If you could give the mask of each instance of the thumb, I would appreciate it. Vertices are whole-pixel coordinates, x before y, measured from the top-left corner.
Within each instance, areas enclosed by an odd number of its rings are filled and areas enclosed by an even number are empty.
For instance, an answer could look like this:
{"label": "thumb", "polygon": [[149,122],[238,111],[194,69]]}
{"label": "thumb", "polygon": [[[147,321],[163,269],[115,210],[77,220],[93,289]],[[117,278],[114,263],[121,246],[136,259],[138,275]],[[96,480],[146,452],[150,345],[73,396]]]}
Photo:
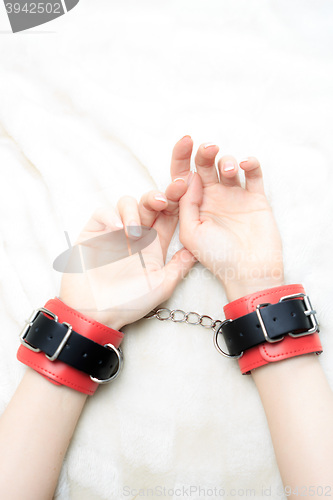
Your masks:
{"label": "thumb", "polygon": [[164,278],[164,290],[165,296],[164,300],[170,297],[174,290],[176,286],[187,274],[196,262],[196,258],[185,248],[182,248],[174,254],[172,258],[164,268],[165,277]]}
{"label": "thumb", "polygon": [[187,191],[180,201],[179,217],[180,223],[180,238],[182,242],[187,248],[191,248],[191,237],[201,223],[200,216],[200,206],[202,202],[203,192],[203,187],[200,175],[195,172],[191,172],[192,176],[189,180],[189,185]]}

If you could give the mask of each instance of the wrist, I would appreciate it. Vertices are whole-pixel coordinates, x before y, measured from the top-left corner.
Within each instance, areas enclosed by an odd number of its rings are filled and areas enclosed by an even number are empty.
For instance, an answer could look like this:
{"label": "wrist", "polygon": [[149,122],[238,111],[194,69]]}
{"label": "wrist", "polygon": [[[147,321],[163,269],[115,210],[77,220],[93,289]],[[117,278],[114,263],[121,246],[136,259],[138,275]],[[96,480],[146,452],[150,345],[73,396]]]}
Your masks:
{"label": "wrist", "polygon": [[[222,324],[222,332],[217,331],[215,338],[215,345],[220,353],[237,359],[242,373],[249,373],[254,369],[267,364],[297,356],[312,353],[318,354],[322,352],[322,348],[318,334],[319,330],[317,319],[310,300],[306,294],[303,286],[299,284],[290,284],[262,289],[245,294],[224,306],[224,311],[226,319]],[[216,342],[218,333],[222,333],[228,349],[228,354],[222,351]]]}
{"label": "wrist", "polygon": [[80,313],[108,327],[118,331],[126,324],[119,316],[114,315],[110,315],[110,313],[103,311],[99,311],[87,309],[75,309]]}
{"label": "wrist", "polygon": [[118,311],[111,312],[109,311],[99,311],[93,308],[88,307],[90,306],[85,307],[68,298],[64,293],[60,293],[59,298],[62,302],[71,308],[88,317],[108,327],[118,331],[126,324]]}
{"label": "wrist", "polygon": [[231,302],[247,295],[255,293],[264,290],[276,287],[283,286],[285,283],[283,276],[279,276],[278,278],[267,277],[267,278],[254,279],[246,281],[230,281],[224,284],[225,289],[228,301]]}
{"label": "wrist", "polygon": [[279,378],[279,383],[290,383],[290,377],[294,377],[296,374],[301,375],[303,370],[307,371],[312,367],[320,365],[318,356],[314,356],[313,353],[309,353],[302,356],[297,356],[285,359],[283,363],[269,363],[256,368],[250,372],[257,387],[267,382],[268,377],[272,377],[272,380]]}
{"label": "wrist", "polygon": [[43,308],[35,310],[28,321],[20,336],[21,344],[18,351],[17,356],[20,361],[29,366],[57,385],[64,385],[86,394],[93,395],[99,383],[106,383],[117,377],[121,369],[122,363],[122,353],[119,346],[124,336],[123,333],[97,321],[85,314],[73,308],[58,298],[48,300]]}

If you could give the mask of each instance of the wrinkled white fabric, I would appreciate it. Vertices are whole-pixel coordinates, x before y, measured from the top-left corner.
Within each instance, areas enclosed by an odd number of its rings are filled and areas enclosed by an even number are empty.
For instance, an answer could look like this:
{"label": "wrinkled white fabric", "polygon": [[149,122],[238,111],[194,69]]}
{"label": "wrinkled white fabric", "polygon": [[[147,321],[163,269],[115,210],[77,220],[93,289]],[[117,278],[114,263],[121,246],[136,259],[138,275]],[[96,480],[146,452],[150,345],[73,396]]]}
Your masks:
{"label": "wrinkled white fabric", "polygon": [[[66,248],[65,230],[73,241],[94,208],[106,201],[114,202],[123,194],[138,196],[153,188],[164,189],[169,181],[169,163],[173,144],[185,134],[191,134],[197,148],[201,142],[217,142],[221,154],[259,157],[264,171],[266,188],[283,237],[287,283],[303,282],[320,317],[323,352],[320,361],[333,385],[332,290],[332,125],[333,103],[332,23],[333,7],[330,1],[195,0],[159,1],[82,0],[69,14],[31,32],[11,35],[5,13],[1,11],[0,122],[1,321],[0,340],[0,412],[4,410],[26,368],[16,360],[19,331],[32,310],[57,294],[60,276],[52,268],[53,259]],[[213,347],[212,332],[198,326],[143,320],[125,328],[125,366],[121,377],[111,385],[100,388],[87,404],[67,456],[56,496],[60,499],[190,498],[194,500],[211,497],[209,488],[217,488],[216,499],[235,489],[235,497],[249,496],[267,499],[261,489],[271,488],[271,498],[280,498],[277,493],[281,483],[263,410],[251,376],[241,376],[236,362],[221,358]],[[221,318],[226,296],[214,278],[197,265],[166,305]],[[175,236],[170,253],[180,245]]]}

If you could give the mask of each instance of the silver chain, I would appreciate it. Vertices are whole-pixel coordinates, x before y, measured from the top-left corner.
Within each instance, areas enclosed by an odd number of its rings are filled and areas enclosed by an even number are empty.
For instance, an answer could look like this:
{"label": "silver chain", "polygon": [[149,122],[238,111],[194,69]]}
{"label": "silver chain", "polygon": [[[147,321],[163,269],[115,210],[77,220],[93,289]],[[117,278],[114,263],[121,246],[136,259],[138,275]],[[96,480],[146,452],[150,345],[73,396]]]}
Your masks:
{"label": "silver chain", "polygon": [[178,323],[185,323],[191,325],[200,325],[207,329],[211,329],[215,332],[222,322],[222,320],[215,320],[207,315],[201,315],[195,312],[186,312],[180,309],[176,309],[172,310],[167,308],[159,308],[153,310],[143,317],[146,319],[151,319],[155,318],[161,321],[165,321],[169,320]]}

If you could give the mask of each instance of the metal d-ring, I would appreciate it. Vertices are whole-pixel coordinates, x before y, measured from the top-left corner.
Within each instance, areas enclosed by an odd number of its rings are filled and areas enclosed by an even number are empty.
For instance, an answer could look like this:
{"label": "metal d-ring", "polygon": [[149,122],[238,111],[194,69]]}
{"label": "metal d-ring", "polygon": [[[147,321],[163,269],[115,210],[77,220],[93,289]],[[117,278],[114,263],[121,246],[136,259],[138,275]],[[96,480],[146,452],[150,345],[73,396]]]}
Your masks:
{"label": "metal d-ring", "polygon": [[104,347],[114,351],[116,354],[118,358],[118,366],[117,370],[110,378],[106,379],[100,379],[90,376],[90,379],[94,382],[98,383],[99,384],[105,384],[117,378],[122,368],[123,362],[123,356],[121,348],[117,348],[111,344],[105,344]]}
{"label": "metal d-ring", "polygon": [[222,355],[228,358],[237,359],[241,358],[243,354],[243,350],[239,355],[231,355],[223,351],[218,344],[217,338],[220,331],[225,324],[231,322],[232,320],[230,319],[226,319],[228,320],[223,321],[217,330],[215,331],[213,339],[214,341],[214,345],[218,352]]}

